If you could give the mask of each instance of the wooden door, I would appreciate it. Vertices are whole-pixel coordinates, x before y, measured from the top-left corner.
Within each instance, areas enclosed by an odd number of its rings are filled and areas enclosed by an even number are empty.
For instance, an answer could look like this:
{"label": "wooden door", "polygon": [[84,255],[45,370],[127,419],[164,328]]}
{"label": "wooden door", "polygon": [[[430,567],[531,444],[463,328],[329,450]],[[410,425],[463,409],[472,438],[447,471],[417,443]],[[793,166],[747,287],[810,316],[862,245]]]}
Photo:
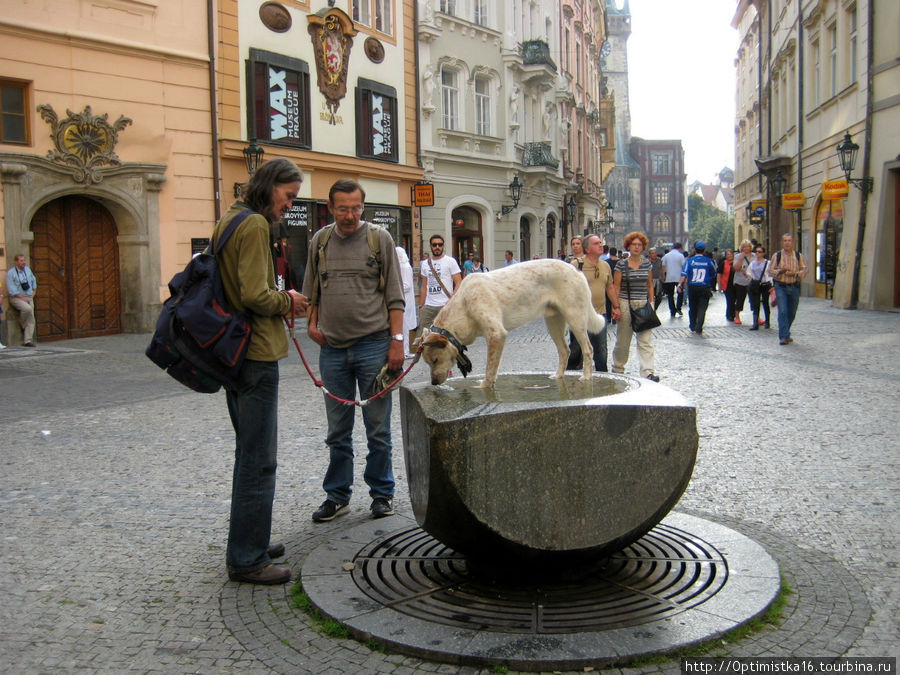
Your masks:
{"label": "wooden door", "polygon": [[121,310],[119,264],[116,225],[110,213],[99,203],[84,197],[70,196],[48,203],[37,212],[32,221],[33,241],[32,266],[38,281],[36,305],[38,339],[49,340],[96,336],[121,332]]}

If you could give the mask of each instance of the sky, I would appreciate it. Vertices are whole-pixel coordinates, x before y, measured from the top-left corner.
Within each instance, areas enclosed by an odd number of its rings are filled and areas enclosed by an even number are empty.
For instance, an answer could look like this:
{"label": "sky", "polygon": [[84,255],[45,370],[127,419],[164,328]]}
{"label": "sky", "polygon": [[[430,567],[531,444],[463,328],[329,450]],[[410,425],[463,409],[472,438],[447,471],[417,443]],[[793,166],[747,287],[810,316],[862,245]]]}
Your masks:
{"label": "sky", "polygon": [[696,180],[710,184],[724,166],[734,169],[735,62],[739,35],[730,25],[738,4],[733,0],[629,0],[632,33],[628,41],[628,62],[632,135],[647,139],[682,139],[688,183]]}

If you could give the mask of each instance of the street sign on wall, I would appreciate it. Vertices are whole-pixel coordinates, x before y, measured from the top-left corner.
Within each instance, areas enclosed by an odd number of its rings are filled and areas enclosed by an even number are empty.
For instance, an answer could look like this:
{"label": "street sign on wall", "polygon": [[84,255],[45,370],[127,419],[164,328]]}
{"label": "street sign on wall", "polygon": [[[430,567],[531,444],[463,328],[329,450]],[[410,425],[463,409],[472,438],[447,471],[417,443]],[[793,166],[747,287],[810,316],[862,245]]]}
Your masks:
{"label": "street sign on wall", "polygon": [[430,183],[421,183],[415,185],[413,188],[413,206],[434,206],[434,185]]}

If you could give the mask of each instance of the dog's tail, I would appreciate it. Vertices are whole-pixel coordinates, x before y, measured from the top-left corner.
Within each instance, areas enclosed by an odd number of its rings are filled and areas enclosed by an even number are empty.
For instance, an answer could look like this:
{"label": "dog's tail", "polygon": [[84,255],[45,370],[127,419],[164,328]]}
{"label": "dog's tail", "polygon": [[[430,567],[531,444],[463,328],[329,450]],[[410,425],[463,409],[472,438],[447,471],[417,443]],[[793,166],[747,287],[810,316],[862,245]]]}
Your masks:
{"label": "dog's tail", "polygon": [[588,332],[595,334],[600,333],[606,325],[606,321],[603,315],[597,313],[589,303],[588,306]]}

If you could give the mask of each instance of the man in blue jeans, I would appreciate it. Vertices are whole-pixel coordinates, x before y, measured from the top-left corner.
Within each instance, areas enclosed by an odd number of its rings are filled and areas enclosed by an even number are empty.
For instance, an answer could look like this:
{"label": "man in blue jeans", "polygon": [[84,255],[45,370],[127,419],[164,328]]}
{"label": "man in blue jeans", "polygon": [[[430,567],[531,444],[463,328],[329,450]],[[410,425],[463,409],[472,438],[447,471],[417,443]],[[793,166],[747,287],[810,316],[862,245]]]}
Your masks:
{"label": "man in blue jeans", "polygon": [[[308,321],[308,335],[321,347],[319,362],[321,377],[328,392],[344,400],[368,397],[378,374],[385,365],[392,371],[401,371],[404,362],[403,317],[405,302],[393,240],[386,230],[361,220],[366,195],[360,184],[350,179],[340,179],[330,189],[328,206],[335,222],[315,234],[310,245],[304,287],[311,309]],[[353,481],[353,453],[352,434],[356,407],[339,402],[324,394],[328,428],[326,441],[331,457],[322,485],[328,497],[312,515],[314,522],[325,522],[348,513]],[[392,468],[390,420],[392,394],[388,394],[361,407],[368,444],[364,479],[369,488],[372,515],[376,518],[393,515],[394,476]]]}
{"label": "man in blue jeans", "polygon": [[791,327],[796,315],[799,304],[800,292],[800,282],[806,275],[808,271],[808,266],[803,255],[795,251],[793,236],[789,233],[785,233],[782,238],[782,250],[777,252],[773,257],[770,272],[773,278],[777,302],[777,308],[779,339],[779,345],[787,345],[794,341],[791,336]]}

